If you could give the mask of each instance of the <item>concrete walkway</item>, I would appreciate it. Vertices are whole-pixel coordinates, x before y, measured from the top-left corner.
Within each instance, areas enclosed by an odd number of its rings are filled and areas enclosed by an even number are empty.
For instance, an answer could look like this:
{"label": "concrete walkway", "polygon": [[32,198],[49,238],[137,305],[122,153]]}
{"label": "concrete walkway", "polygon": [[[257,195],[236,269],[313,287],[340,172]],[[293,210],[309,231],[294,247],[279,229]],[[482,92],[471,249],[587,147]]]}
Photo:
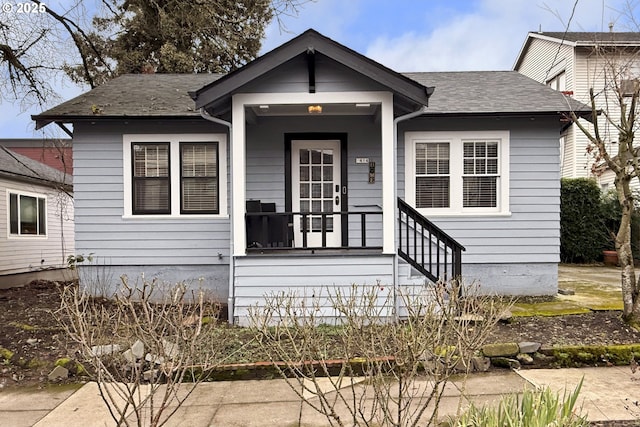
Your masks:
{"label": "concrete walkway", "polygon": [[[616,420],[632,420],[638,418],[626,408],[633,407],[640,394],[640,383],[628,367],[601,367],[603,368],[522,370],[517,372],[500,370],[482,374],[473,374],[467,380],[464,394],[460,390],[463,386],[460,380],[449,385],[440,406],[441,414],[455,414],[460,402],[465,407],[470,399],[480,404],[495,401],[507,393],[519,393],[526,387],[551,387],[554,391],[573,390],[583,376],[584,383],[580,399],[583,405],[583,411],[591,421]],[[283,379],[207,383],[200,385],[170,421],[167,426],[248,426],[324,426],[328,424],[325,418],[306,405],[301,405],[300,400]],[[110,426],[115,425],[100,397],[95,383],[88,383],[77,390],[52,387],[44,391],[23,391],[5,390],[0,392],[0,425],[10,427],[34,426],[41,427]]]}

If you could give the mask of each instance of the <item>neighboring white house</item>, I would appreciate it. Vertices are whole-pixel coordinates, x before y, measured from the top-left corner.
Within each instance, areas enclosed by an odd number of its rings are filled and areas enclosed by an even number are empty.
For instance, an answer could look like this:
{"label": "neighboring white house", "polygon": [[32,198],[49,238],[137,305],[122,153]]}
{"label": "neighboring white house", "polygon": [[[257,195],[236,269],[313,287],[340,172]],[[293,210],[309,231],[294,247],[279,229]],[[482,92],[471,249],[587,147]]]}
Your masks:
{"label": "neighboring white house", "polygon": [[122,274],[201,283],[229,302],[230,320],[242,320],[248,307],[261,301],[266,293],[290,290],[309,295],[325,286],[349,288],[355,283],[377,286],[381,293],[461,275],[469,281],[479,280],[486,292],[525,295],[555,295],[557,288],[560,224],[559,140],[562,111],[589,112],[584,106],[516,72],[398,73],[314,31],[310,30],[228,75],[124,75],[34,117],[38,129],[51,123],[73,124],[76,253],[93,253],[101,266],[109,266],[116,277]]}
{"label": "neighboring white house", "polygon": [[[614,118],[618,116],[619,110],[615,96],[616,90],[627,91],[636,85],[640,74],[640,32],[530,32],[527,37],[515,63],[514,70],[551,87],[585,104],[590,105],[589,90],[594,89],[597,108],[608,111]],[[593,156],[587,152],[588,138],[574,125],[570,125],[562,135],[562,177],[587,177],[592,175]],[[600,168],[595,175],[603,189],[611,188],[613,184],[614,174],[604,168]],[[602,135],[614,143],[617,139],[617,131],[601,116],[599,120]],[[615,155],[618,148],[609,144],[610,154]],[[591,125],[583,120],[589,129],[593,129]]]}
{"label": "neighboring white house", "polygon": [[[66,257],[74,253],[74,211],[71,178],[60,171],[0,146],[0,225],[0,264],[0,285],[6,286],[22,284],[40,276],[33,273],[66,268]],[[49,277],[59,277],[55,275]]]}

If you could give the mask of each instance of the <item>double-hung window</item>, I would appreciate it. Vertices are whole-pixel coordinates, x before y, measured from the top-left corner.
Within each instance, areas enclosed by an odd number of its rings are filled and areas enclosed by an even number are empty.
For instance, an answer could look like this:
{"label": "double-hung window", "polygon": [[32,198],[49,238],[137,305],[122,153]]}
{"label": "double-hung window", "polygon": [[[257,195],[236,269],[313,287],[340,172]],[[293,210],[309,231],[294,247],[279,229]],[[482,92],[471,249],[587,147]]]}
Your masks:
{"label": "double-hung window", "polygon": [[218,143],[181,143],[180,147],[181,163],[181,213],[219,213],[218,200],[219,196],[218,185]]}
{"label": "double-hung window", "polygon": [[226,197],[220,197],[226,194],[226,136],[222,134],[148,135],[128,134],[123,137],[124,196],[124,217],[146,216],[150,215],[176,217],[190,215],[226,215]]}
{"label": "double-hung window", "polygon": [[484,214],[509,214],[509,178],[509,131],[470,131],[468,132],[406,132],[405,137],[405,197],[409,203],[431,215]]}
{"label": "double-hung window", "polygon": [[46,209],[47,201],[46,197],[37,195],[8,191],[9,204],[9,235],[16,236],[46,236]]}

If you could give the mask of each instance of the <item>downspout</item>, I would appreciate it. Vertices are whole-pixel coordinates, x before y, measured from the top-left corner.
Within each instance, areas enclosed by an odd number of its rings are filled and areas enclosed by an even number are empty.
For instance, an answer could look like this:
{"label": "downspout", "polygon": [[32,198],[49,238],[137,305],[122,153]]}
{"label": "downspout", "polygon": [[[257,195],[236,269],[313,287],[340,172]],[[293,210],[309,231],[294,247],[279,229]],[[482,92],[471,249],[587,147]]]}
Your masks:
{"label": "downspout", "polygon": [[[395,118],[393,122],[393,156],[394,154],[393,162],[397,168],[398,128],[399,123],[419,116],[427,112],[427,106],[423,105],[419,110]],[[393,258],[393,278],[394,300],[395,316],[397,321],[399,315],[398,294],[398,278],[399,274],[398,257],[396,252]],[[396,169],[396,175],[394,178],[393,188],[394,208],[394,218],[398,218],[397,200],[398,196],[397,181],[398,172]],[[395,238],[397,239],[396,233],[394,233]]]}
{"label": "downspout", "polygon": [[[234,277],[235,273],[234,250],[234,244],[233,227],[231,223],[233,216],[232,200],[228,200],[227,207],[230,220],[230,238],[229,261],[229,275],[227,311],[228,311],[228,323],[233,325],[234,313],[235,294]],[[200,114],[202,118],[208,121],[228,127],[229,133],[229,140],[227,145],[229,152],[229,158],[233,160],[232,127],[232,123],[209,115],[203,108],[200,108]],[[233,198],[233,175],[231,172],[229,175],[228,187],[227,188],[231,198]],[[228,165],[234,164],[231,160]]]}

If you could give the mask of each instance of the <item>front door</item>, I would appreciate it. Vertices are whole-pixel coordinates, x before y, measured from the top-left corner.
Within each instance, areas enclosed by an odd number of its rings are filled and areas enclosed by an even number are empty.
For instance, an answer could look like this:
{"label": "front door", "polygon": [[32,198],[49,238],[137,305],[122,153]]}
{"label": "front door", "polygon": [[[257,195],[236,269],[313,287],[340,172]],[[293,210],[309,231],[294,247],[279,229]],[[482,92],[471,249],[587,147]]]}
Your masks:
{"label": "front door", "polygon": [[341,179],[340,140],[292,140],[291,145],[292,211],[308,215],[294,215],[294,247],[341,247],[341,219],[339,214],[326,215],[326,213],[340,212],[342,199],[340,191],[341,187]]}

